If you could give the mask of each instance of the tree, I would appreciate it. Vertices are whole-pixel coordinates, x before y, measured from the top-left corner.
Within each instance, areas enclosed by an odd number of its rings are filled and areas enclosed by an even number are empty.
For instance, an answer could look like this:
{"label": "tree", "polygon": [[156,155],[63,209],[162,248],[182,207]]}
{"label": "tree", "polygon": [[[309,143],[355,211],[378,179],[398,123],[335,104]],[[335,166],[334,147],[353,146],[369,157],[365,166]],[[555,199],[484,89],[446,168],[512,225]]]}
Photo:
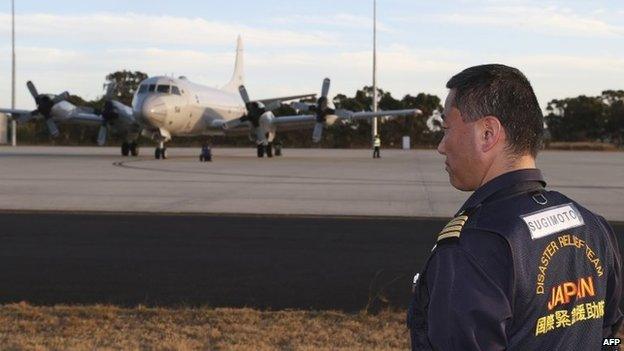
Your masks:
{"label": "tree", "polygon": [[365,105],[361,103],[361,102],[354,98],[350,98],[343,94],[339,94],[334,97],[333,101],[336,108],[346,109],[353,111],[361,111],[365,110]]}
{"label": "tree", "polygon": [[115,95],[116,99],[126,105],[131,105],[134,93],[138,88],[140,82],[147,78],[147,74],[139,71],[131,71],[123,70],[111,73],[106,76],[106,80],[116,84]]}
{"label": "tree", "polygon": [[416,108],[422,110],[422,115],[415,118],[405,118],[404,121],[409,135],[413,135],[417,144],[435,146],[440,140],[442,135],[442,131],[432,131],[427,127],[426,122],[433,114],[436,111],[442,111],[441,101],[438,96],[424,93],[420,93],[416,96],[407,95],[401,100],[405,109],[411,109]]}
{"label": "tree", "polygon": [[549,102],[546,109],[549,113],[546,117],[547,124],[552,135],[553,139],[568,141],[587,141],[599,139],[605,136],[606,121],[604,116],[605,106],[601,97],[590,97],[583,95],[573,98],[568,98],[561,100],[553,100]]}
{"label": "tree", "polygon": [[612,142],[619,146],[623,146],[624,138],[624,90],[608,90],[601,93],[602,100],[605,105],[605,132],[610,138]]}

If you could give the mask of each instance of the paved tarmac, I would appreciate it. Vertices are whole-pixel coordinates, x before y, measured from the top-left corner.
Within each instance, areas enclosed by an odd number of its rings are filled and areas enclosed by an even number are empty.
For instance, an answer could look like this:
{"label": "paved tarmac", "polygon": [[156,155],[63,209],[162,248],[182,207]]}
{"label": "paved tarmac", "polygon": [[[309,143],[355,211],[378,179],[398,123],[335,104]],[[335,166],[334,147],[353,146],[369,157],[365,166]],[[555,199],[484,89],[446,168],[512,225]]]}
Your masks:
{"label": "paved tarmac", "polygon": [[[399,216],[410,217],[450,217],[470,194],[452,189],[443,166],[443,157],[433,150],[382,150],[382,159],[372,159],[370,150],[314,149],[285,149],[283,157],[268,159],[255,158],[255,149],[214,149],[214,163],[198,163],[198,148],[169,148],[170,160],[153,160],[153,147],[143,147],[139,158],[120,157],[118,147],[0,147],[0,209],[87,211],[194,213],[212,213]],[[539,156],[538,165],[544,172],[551,188],[561,191],[611,220],[624,220],[624,152],[579,152],[547,151]]]}
{"label": "paved tarmac", "polygon": [[[26,300],[38,304],[73,303],[110,303],[117,304],[243,306],[278,309],[289,308],[360,310],[370,304],[376,308],[386,306],[406,307],[411,278],[427,256],[437,233],[469,195],[450,188],[442,157],[433,150],[382,150],[382,159],[372,160],[370,150],[286,149],[283,158],[256,159],[254,149],[214,149],[214,163],[197,162],[197,149],[169,148],[170,160],[153,160],[151,147],[141,151],[149,156],[131,158],[118,156],[118,147],[0,147],[0,289],[0,303]],[[624,221],[624,153],[543,152],[538,161],[552,189],[560,190],[612,221]],[[624,224],[615,225],[620,237],[624,232]]]}
{"label": "paved tarmac", "polygon": [[[325,309],[359,311],[369,305],[373,310],[382,307],[405,308],[409,300],[411,281],[414,273],[420,269],[434,243],[434,237],[447,221],[439,219],[332,217],[187,215],[29,213],[0,212],[0,303],[27,301],[36,304],[85,304],[100,303],[133,306],[138,304],[167,306],[198,305],[263,308],[268,309]],[[614,226],[621,239],[624,234],[624,222]]]}

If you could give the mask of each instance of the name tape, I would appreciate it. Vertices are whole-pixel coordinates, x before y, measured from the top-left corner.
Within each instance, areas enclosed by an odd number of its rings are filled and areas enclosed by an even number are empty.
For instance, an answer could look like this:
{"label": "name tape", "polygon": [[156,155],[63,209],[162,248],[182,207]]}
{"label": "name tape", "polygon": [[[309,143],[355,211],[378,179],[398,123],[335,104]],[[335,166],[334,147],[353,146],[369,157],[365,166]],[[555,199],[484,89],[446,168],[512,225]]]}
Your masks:
{"label": "name tape", "polygon": [[584,221],[580,213],[572,203],[548,208],[544,210],[526,215],[520,216],[524,221],[526,223],[532,238],[534,240],[559,232],[584,225]]}

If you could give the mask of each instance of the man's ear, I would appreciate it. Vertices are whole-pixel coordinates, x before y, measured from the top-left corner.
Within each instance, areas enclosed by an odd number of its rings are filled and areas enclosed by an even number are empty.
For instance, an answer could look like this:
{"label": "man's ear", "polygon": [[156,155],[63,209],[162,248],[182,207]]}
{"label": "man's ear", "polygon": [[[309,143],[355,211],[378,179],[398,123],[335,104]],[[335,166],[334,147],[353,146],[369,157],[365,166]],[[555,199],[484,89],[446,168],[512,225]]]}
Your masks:
{"label": "man's ear", "polygon": [[493,116],[485,116],[479,120],[481,127],[480,139],[483,152],[488,152],[497,145],[505,140],[504,130],[498,118]]}

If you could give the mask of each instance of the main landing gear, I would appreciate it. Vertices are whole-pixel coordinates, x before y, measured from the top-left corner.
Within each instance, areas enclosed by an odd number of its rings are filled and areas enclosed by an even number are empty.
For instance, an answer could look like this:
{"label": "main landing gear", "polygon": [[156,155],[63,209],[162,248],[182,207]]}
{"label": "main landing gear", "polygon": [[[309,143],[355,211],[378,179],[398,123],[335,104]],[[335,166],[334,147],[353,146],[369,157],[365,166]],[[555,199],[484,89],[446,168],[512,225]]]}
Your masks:
{"label": "main landing gear", "polygon": [[257,155],[259,158],[263,158],[266,153],[267,158],[272,158],[273,156],[273,143],[270,142],[266,144],[268,145],[258,144],[257,147]]}
{"label": "main landing gear", "polygon": [[272,158],[274,156],[282,156],[282,144],[279,140],[275,142],[269,142],[265,145],[261,144],[257,145],[257,156],[260,158],[264,157],[265,153],[268,158]]}
{"label": "main landing gear", "polygon": [[123,142],[121,146],[121,154],[124,156],[128,156],[130,155],[134,156],[138,156],[139,154],[139,147],[137,143],[136,142],[132,142],[128,143],[129,142]]}
{"label": "main landing gear", "polygon": [[164,147],[164,142],[160,142],[158,147],[155,150],[155,159],[167,159],[167,150],[165,146]]}

